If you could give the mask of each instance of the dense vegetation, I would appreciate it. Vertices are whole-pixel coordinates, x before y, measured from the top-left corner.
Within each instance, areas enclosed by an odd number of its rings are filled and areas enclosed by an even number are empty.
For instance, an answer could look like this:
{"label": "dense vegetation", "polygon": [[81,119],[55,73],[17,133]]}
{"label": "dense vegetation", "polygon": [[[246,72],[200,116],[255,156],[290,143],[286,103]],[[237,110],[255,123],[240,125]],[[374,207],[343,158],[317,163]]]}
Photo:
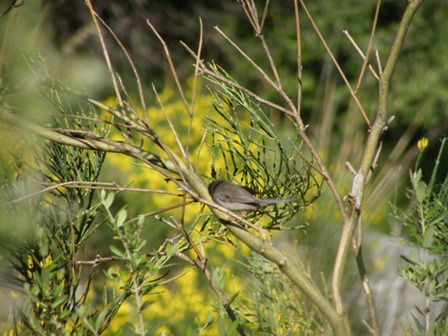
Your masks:
{"label": "dense vegetation", "polygon": [[[102,2],[66,1],[11,2],[0,18],[0,90],[1,94],[0,133],[3,145],[0,151],[0,266],[2,290],[1,332],[13,335],[218,335],[324,335],[401,335],[443,335],[447,333],[448,169],[446,135],[448,128],[446,83],[448,46],[445,41],[448,4],[444,1],[265,1],[113,1]],[[245,214],[233,214],[212,203],[205,186],[215,179],[224,179],[259,190],[261,197],[298,198],[299,205],[281,205]]]}

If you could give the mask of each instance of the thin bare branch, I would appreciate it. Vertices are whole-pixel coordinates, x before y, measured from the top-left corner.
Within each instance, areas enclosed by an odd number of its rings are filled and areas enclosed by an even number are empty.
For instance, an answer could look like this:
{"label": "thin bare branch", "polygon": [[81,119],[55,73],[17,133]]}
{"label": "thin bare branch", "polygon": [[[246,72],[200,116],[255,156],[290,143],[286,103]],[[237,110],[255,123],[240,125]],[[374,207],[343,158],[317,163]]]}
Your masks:
{"label": "thin bare branch", "polygon": [[237,0],[237,2],[241,4],[244,11],[252,27],[256,32],[258,34],[260,28],[258,24],[258,19],[256,10],[254,2],[251,0]]}
{"label": "thin bare branch", "polygon": [[260,31],[263,31],[264,25],[266,20],[269,7],[270,3],[270,0],[266,0],[266,1],[263,12],[262,18],[260,24]]}
{"label": "thin bare branch", "polygon": [[183,147],[179,137],[177,133],[171,120],[166,112],[166,111],[158,93],[153,83],[152,87],[155,94],[160,107],[167,121],[175,140],[184,158],[188,161],[188,158],[186,153]]}
{"label": "thin bare branch", "polygon": [[[165,55],[168,62],[171,73],[176,84],[177,89],[181,97],[181,99],[187,112],[188,112],[189,116],[192,116],[192,112],[189,106],[184,93],[181,85],[175,68],[172,59],[167,45],[164,40],[154,27],[148,19],[146,22],[156,36],[159,40],[165,52]],[[185,162],[187,166],[190,166],[189,162]]]}
{"label": "thin bare branch", "polygon": [[145,120],[148,124],[147,113],[147,109],[145,100],[143,92],[143,89],[139,73],[138,72],[132,59],[127,50],[118,37],[110,27],[106,23],[101,17],[99,17],[97,13],[95,13],[96,17],[100,20],[103,25],[109,32],[118,44],[122,50],[134,74],[136,81],[138,89],[140,101],[142,107]]}
{"label": "thin bare branch", "polygon": [[[355,90],[355,92],[357,92],[361,84],[362,80],[364,76],[365,70],[369,62],[368,60],[373,43],[373,39],[376,31],[376,28],[378,20],[381,3],[381,0],[377,0],[377,4],[374,16],[374,20],[373,20],[371,32],[366,52],[366,56],[362,67]],[[369,63],[369,68],[371,68],[370,64]],[[372,70],[373,72],[373,67]]]}
{"label": "thin bare branch", "polygon": [[253,61],[251,57],[247,55],[244,51],[225,34],[220,28],[216,26],[215,29],[227,42],[231,45],[256,69],[271,86],[277,89],[277,85],[266,73],[258,64]]}
{"label": "thin bare branch", "polygon": [[[424,0],[415,0],[409,2],[398,28],[398,32],[392,45],[388,60],[384,71],[380,78],[379,89],[378,106],[375,121],[370,130],[361,164],[361,173],[363,174],[364,188],[373,163],[378,150],[378,144],[380,136],[384,131],[387,125],[388,115],[388,98],[391,78],[398,60],[398,55],[401,50],[412,19],[415,13]],[[344,226],[336,256],[333,271],[333,276],[331,288],[333,297],[337,311],[341,315],[345,314],[343,299],[341,292],[342,279],[345,271],[347,260],[347,256],[351,241],[358,223],[358,217],[361,216],[361,212],[355,208],[354,202],[349,209],[349,220],[344,222]]]}
{"label": "thin bare branch", "polygon": [[240,2],[254,30],[256,35],[261,42],[275,79],[276,84],[277,88],[281,88],[281,81],[270,51],[263,34],[263,27],[266,17],[269,6],[269,1],[266,1],[261,22],[259,22],[259,18],[257,9],[254,0],[245,0]]}
{"label": "thin bare branch", "polygon": [[289,139],[290,143],[294,149],[296,154],[305,162],[311,167],[318,173],[323,176],[323,174],[318,167],[317,167],[307,158],[305,156],[299,148],[293,143],[291,139]]}
{"label": "thin bare branch", "polygon": [[360,275],[362,286],[366,300],[371,323],[369,327],[371,335],[377,336],[381,335],[375,306],[372,292],[369,280],[367,276],[367,272],[365,267],[363,258],[362,253],[362,245],[360,241],[354,248],[358,270]]}
{"label": "thin bare branch", "polygon": [[[126,222],[128,223],[137,222],[141,217],[146,218],[152,217],[168,211],[187,206],[197,202],[194,200],[192,201],[188,201],[166,207],[150,212],[142,214],[134,218]],[[181,194],[180,197],[185,197]],[[180,196],[179,195],[175,195],[178,196]]]}
{"label": "thin bare branch", "polygon": [[377,64],[378,68],[378,72],[381,78],[383,71],[381,61],[378,50],[376,48],[375,51],[375,57]]}
{"label": "thin bare branch", "polygon": [[200,71],[199,68],[199,62],[201,55],[203,40],[203,26],[201,18],[199,18],[200,30],[199,42],[198,47],[197,56],[195,66],[195,71],[193,79],[192,98],[191,100],[190,117],[185,148],[186,148],[186,162],[188,165],[189,159],[188,157],[189,153],[189,146],[191,137],[191,133],[193,125],[193,121],[195,108],[197,89],[197,83]]}
{"label": "thin bare branch", "polygon": [[97,20],[97,14],[93,8],[90,0],[86,0],[87,7],[88,7],[92,17],[92,21],[93,21],[96,28],[98,38],[99,38],[100,42],[103,52],[104,58],[106,62],[112,81],[115,92],[120,108],[124,110],[124,106],[120,91],[117,82],[110,57],[104,40],[100,27]]}
{"label": "thin bare branch", "polygon": [[275,78],[278,90],[281,90],[282,86],[280,78],[277,69],[273,60],[272,55],[269,48],[263,33],[260,33],[258,36],[262,44],[264,50],[269,62],[270,66]]}
{"label": "thin bare branch", "polygon": [[301,39],[300,20],[299,11],[298,0],[294,0],[294,8],[295,18],[296,32],[297,54],[297,78],[298,82],[297,91],[297,104],[296,109],[299,116],[301,115],[301,108],[302,86],[302,67],[301,44]]}
{"label": "thin bare branch", "polygon": [[3,204],[7,205],[22,201],[45,193],[59,188],[85,189],[90,190],[107,190],[119,192],[138,192],[149,193],[164,194],[173,196],[182,197],[179,193],[175,193],[164,190],[147,189],[141,188],[136,188],[122,187],[113,182],[114,183],[103,182],[77,181],[70,181],[68,182],[60,183],[48,186],[34,193],[30,193],[22,197],[15,199]]}
{"label": "thin bare branch", "polygon": [[[246,88],[231,80],[225,77],[221,76],[210,70],[207,67],[202,60],[199,60],[199,63],[201,74],[209,76],[214,78],[219,81],[227,84],[243,92],[252,98],[259,103],[292,117],[294,116],[293,112],[283,107],[265,99],[259,96]],[[184,46],[187,51],[197,60],[197,56],[194,51],[191,50],[185,43],[181,41],[181,45]]]}
{"label": "thin bare branch", "polygon": [[379,76],[378,76],[368,60],[368,59],[361,50],[351,36],[347,30],[345,30],[341,33],[343,33],[351,43],[355,49],[364,61],[360,76],[356,87],[355,92],[358,90],[363,77],[362,78],[364,71],[364,64],[366,64],[376,79],[379,80]]}
{"label": "thin bare branch", "polygon": [[[194,250],[198,258],[196,259],[191,258],[185,254],[181,254],[177,251],[175,255],[179,258],[192,265],[193,265],[201,270],[209,284],[211,288],[220,300],[221,304],[225,309],[229,317],[233,321],[238,321],[236,316],[230,305],[230,303],[221,290],[216,284],[210,271],[207,265],[207,258],[204,253],[203,249],[199,249],[191,238],[189,233],[187,232],[182,224],[176,222],[174,218],[173,219],[175,223],[170,223],[169,225],[176,228],[180,232],[187,242],[190,248]],[[242,326],[238,324],[237,330],[240,335],[243,336],[247,335],[245,331]],[[159,217],[159,220],[163,220],[166,224],[167,221]]]}
{"label": "thin bare branch", "polygon": [[299,0],[301,4],[303,9],[308,17],[317,35],[328,54],[332,60],[339,73],[346,85],[352,97],[357,105],[363,116],[365,120],[367,125],[370,126],[370,121],[365,112],[363,107],[355,93],[352,88],[349,82],[339,64],[336,59],[317,26],[306,6],[303,0]]}
{"label": "thin bare branch", "polygon": [[114,260],[114,258],[110,257],[102,257],[99,255],[98,254],[94,260],[80,260],[76,261],[76,264],[87,265],[91,265],[94,267],[95,267],[104,262],[106,262]]}
{"label": "thin bare branch", "polygon": [[138,122],[139,120],[135,121],[129,117],[124,113],[93,99],[88,99],[88,102],[96,106],[118,118],[124,122],[128,125],[132,126],[135,130],[143,133],[149,136],[151,140],[155,141],[156,139],[154,132],[149,132],[148,134],[148,129],[143,124]]}
{"label": "thin bare branch", "polygon": [[202,151],[205,141],[207,133],[207,129],[206,128],[200,142],[199,148],[196,159],[195,171],[198,173],[199,173],[199,167],[200,155]]}
{"label": "thin bare branch", "polygon": [[[280,81],[277,73],[276,79],[277,83],[272,80],[261,67],[257,64],[237,45],[223,32],[217,27],[215,27],[219,34],[225,38],[250,64],[259,72],[267,83],[274,88],[286,103],[288,105],[292,115],[294,115],[299,127],[303,127],[303,123],[300,117],[298,117],[296,108],[286,93],[282,89]],[[270,54],[269,50],[266,45],[263,38],[261,38],[262,43],[263,47],[269,58]],[[272,68],[275,76],[277,72],[271,56],[269,61]]]}

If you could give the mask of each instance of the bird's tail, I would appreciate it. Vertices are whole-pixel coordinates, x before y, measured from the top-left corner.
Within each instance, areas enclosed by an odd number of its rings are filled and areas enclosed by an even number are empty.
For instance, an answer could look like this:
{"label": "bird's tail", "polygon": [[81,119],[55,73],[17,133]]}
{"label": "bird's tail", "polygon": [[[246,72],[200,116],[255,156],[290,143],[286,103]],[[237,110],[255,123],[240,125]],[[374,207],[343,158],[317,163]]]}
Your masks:
{"label": "bird's tail", "polygon": [[262,206],[267,206],[267,205],[283,203],[298,202],[298,200],[294,199],[260,199]]}

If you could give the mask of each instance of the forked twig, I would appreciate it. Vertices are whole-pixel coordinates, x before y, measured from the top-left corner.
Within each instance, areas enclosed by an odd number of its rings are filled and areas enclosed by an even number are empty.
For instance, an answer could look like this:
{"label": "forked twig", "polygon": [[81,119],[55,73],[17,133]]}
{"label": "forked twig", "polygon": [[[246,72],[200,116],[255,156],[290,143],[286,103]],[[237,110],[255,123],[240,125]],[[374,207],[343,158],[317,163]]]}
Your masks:
{"label": "forked twig", "polygon": [[[356,93],[361,84],[365,71],[368,62],[368,58],[373,44],[373,40],[376,30],[379,14],[381,2],[381,0],[377,0],[377,4],[375,12],[374,19],[372,24],[372,28],[367,48],[366,53],[366,57],[363,64],[356,87],[355,91]],[[369,66],[370,68],[370,63]]]}
{"label": "forked twig", "polygon": [[[261,74],[266,82],[276,90],[279,95],[284,99],[290,110],[289,114],[293,116],[298,121],[299,127],[303,127],[303,123],[300,117],[298,119],[297,111],[295,106],[289,97],[284,91],[281,86],[280,80],[277,73],[276,81],[278,82],[274,82],[259,65],[254,62],[244,51],[223,32],[217,27],[214,29],[229,42],[228,43],[232,45],[257,71]],[[276,73],[276,69],[271,56],[269,50],[265,44],[263,47],[265,51],[270,59],[270,63],[272,69],[273,66],[274,77]],[[263,39],[261,39],[262,43],[263,44]]]}
{"label": "forked twig", "polygon": [[[253,99],[259,103],[269,107],[291,117],[295,116],[291,111],[283,107],[261,97],[239,84],[223,76],[219,75],[212,71],[208,69],[202,60],[199,60],[198,64],[200,68],[201,74],[206,75],[212,77],[218,81],[225,83],[243,92]],[[185,43],[181,41],[181,45],[185,47],[186,50],[196,59],[198,59],[196,53],[189,48]]]}
{"label": "forked twig", "polygon": [[227,215],[233,218],[244,226],[248,227],[257,231],[261,238],[264,242],[268,242],[267,236],[262,227],[254,225],[254,224],[243,218],[234,212],[231,211],[213,202],[200,198],[198,201],[207,205],[211,208],[214,208]]}
{"label": "forked twig", "polygon": [[[227,314],[232,321],[238,321],[238,320],[232,308],[231,308],[229,300],[225,296],[219,287],[216,285],[212,275],[207,265],[207,258],[204,253],[202,248],[200,251],[190,236],[190,235],[181,224],[176,222],[172,223],[158,216],[158,220],[159,220],[173,228],[179,231],[180,233],[185,239],[190,248],[194,250],[197,256],[197,259],[194,259],[183,253],[176,251],[174,255],[178,258],[197,268],[201,270],[213,291],[217,296],[225,310]],[[237,331],[242,336],[248,335],[247,334],[241,325],[238,322]]]}
{"label": "forked twig", "polygon": [[370,122],[368,117],[363,108],[358,98],[352,88],[349,82],[340,66],[328,45],[325,40],[307,8],[303,0],[299,0],[301,4],[303,9],[308,17],[319,39],[326,50],[332,61],[346,85],[351,95],[362,114],[367,125],[370,126]]}
{"label": "forked twig", "polygon": [[[384,132],[389,117],[388,104],[388,98],[390,87],[390,81],[398,60],[398,57],[401,50],[412,19],[415,13],[424,0],[415,0],[409,2],[401,20],[395,39],[392,45],[387,63],[383,73],[380,78],[379,85],[378,106],[375,118],[375,121],[370,130],[363,156],[360,171],[363,176],[364,181],[367,181],[372,165],[376,160],[380,135]],[[332,293],[334,297],[335,305],[339,314],[344,314],[344,307],[343,298],[341,292],[341,285],[347,262],[347,256],[356,227],[361,213],[355,209],[354,204],[350,205],[350,215],[349,220],[345,222],[336,256],[333,270],[332,289]],[[373,302],[368,302],[369,308],[374,310]],[[380,335],[380,330],[374,330],[374,335]],[[372,320],[375,321],[376,316],[371,316]],[[367,294],[369,289],[365,289]],[[358,266],[361,271],[363,269]]]}
{"label": "forked twig", "polygon": [[356,87],[355,90],[356,93],[360,85],[364,71],[364,64],[366,64],[373,75],[377,80],[379,80],[379,76],[378,76],[368,60],[366,56],[358,46],[351,36],[347,30],[345,30],[342,32],[352,44],[355,49],[364,61],[360,76]]}

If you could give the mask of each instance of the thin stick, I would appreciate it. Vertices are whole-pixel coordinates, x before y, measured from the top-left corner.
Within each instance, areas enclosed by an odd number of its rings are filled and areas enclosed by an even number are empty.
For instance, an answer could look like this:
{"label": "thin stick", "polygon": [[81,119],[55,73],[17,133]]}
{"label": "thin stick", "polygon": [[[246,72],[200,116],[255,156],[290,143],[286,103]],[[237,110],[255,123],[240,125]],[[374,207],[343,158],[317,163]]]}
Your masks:
{"label": "thin stick", "polygon": [[177,133],[171,120],[167,114],[163,104],[157,91],[154,85],[152,83],[152,87],[157,99],[158,103],[162,110],[174,137],[177,144],[184,158],[188,161],[188,158],[186,153],[183,147],[179,137]]}
{"label": "thin stick", "polygon": [[197,155],[196,162],[196,166],[195,171],[198,172],[199,172],[199,163],[200,155],[202,151],[203,146],[205,142],[206,136],[209,130],[205,129],[203,136],[202,136]]}
{"label": "thin stick", "polygon": [[[246,59],[263,77],[277,92],[285,101],[289,107],[290,113],[294,117],[300,128],[304,127],[302,120],[298,117],[297,112],[295,105],[284,91],[283,91],[279,82],[276,83],[271,79],[261,67],[257,64],[237,45],[223,32],[217,27],[214,28]],[[279,81],[279,77],[275,80]],[[266,51],[269,53],[269,50]],[[270,63],[273,60],[271,59]],[[272,63],[271,66],[272,68]],[[274,68],[275,70],[275,65]]]}
{"label": "thin stick", "polygon": [[255,6],[255,4],[249,0],[237,0],[242,6],[247,18],[248,18],[250,23],[254,30],[256,30],[257,24],[257,15],[256,11],[254,12],[251,7],[254,6]]}
{"label": "thin stick", "polygon": [[102,257],[99,255],[98,254],[94,260],[80,260],[76,261],[76,264],[80,265],[91,265],[94,267],[95,267],[104,262],[111,261],[115,259],[112,257]]}
{"label": "thin stick", "polygon": [[277,87],[277,85],[266,73],[261,67],[257,64],[236,44],[222,31],[219,27],[215,26],[215,30],[230,44],[255,68],[263,77],[269,84],[275,88]]}
{"label": "thin stick", "polygon": [[[171,205],[171,206],[156,210],[148,213],[142,214],[126,222],[126,224],[138,221],[140,217],[146,218],[155,216],[160,214],[161,213],[172,210],[192,204],[197,202],[194,200],[192,201],[182,202],[182,203]],[[184,197],[186,196],[184,195],[180,195]]]}
{"label": "thin stick", "polygon": [[[271,102],[257,95],[251,91],[237,83],[210,70],[206,67],[201,59],[199,63],[202,74],[215,78],[217,80],[227,84],[243,92],[252,98],[259,103],[272,108],[289,116],[294,117],[293,112],[281,106]],[[181,41],[181,45],[183,45],[190,54],[197,60],[197,56],[185,43]]]}
{"label": "thin stick", "polygon": [[245,12],[251,23],[256,35],[261,42],[272,71],[275,78],[276,84],[278,88],[281,88],[281,81],[270,51],[263,34],[263,28],[264,22],[266,18],[269,2],[268,0],[265,5],[261,25],[259,22],[257,9],[253,0],[246,0],[246,8],[244,5]]}
{"label": "thin stick", "polygon": [[112,81],[114,89],[118,102],[119,106],[124,110],[124,106],[120,91],[118,87],[117,81],[115,75],[109,55],[103,36],[97,20],[97,15],[93,8],[90,0],[86,0],[87,7],[88,7],[92,17],[97,33],[103,52],[104,58],[106,62]]}
{"label": "thin stick", "polygon": [[295,18],[296,32],[297,54],[297,77],[298,81],[297,94],[297,103],[296,110],[297,108],[297,113],[300,117],[301,111],[301,107],[302,85],[302,67],[301,44],[301,39],[300,22],[298,0],[294,0],[294,8]]}
{"label": "thin stick", "polygon": [[146,103],[144,98],[143,89],[140,77],[138,72],[133,61],[125,47],[120,40],[113,31],[97,13],[94,13],[97,17],[119,45],[128,61],[129,64],[134,74],[136,81],[138,89],[140,101],[143,111],[145,117],[145,121],[148,122]]}
{"label": "thin stick", "polygon": [[265,5],[261,21],[260,26],[260,31],[263,31],[264,24],[266,20],[269,7],[270,1],[271,0],[267,0],[265,4]]}
{"label": "thin stick", "polygon": [[[188,104],[184,93],[181,85],[175,68],[168,48],[166,43],[164,40],[154,27],[148,19],[146,22],[156,36],[159,40],[165,52],[166,58],[168,62],[171,73],[176,84],[177,89],[181,97],[181,99],[183,103],[186,110],[191,117],[192,113]],[[189,165],[188,161],[186,164]]]}
{"label": "thin stick", "polygon": [[[371,128],[365,147],[361,165],[361,174],[367,178],[378,151],[378,144],[380,136],[384,131],[384,127],[387,126],[387,121],[389,117],[388,102],[388,97],[390,90],[390,81],[398,60],[399,54],[402,48],[414,14],[421,5],[424,0],[415,0],[408,3],[398,28],[397,34],[391,48],[385,69],[380,78],[379,86],[378,105],[374,123]],[[344,221],[344,225],[333,268],[332,293],[336,308],[339,314],[344,314],[344,304],[341,292],[341,285],[347,262],[347,256],[356,227],[360,213],[351,204],[349,209],[350,215],[348,221]],[[364,182],[368,179],[364,177]],[[375,334],[379,334],[379,329]]]}
{"label": "thin stick", "polygon": [[190,237],[190,235],[186,231],[183,226],[176,223],[177,228],[181,233],[191,248],[195,251],[197,256],[197,261],[191,258],[185,254],[178,252],[175,253],[175,256],[196,267],[200,269],[204,275],[209,284],[211,288],[215,293],[218,297],[222,305],[225,309],[229,317],[233,322],[237,321],[238,323],[237,330],[240,336],[246,336],[247,334],[243,328],[240,324],[235,314],[230,306],[230,302],[224,295],[220,288],[216,285],[212,275],[210,271],[207,266],[207,258],[203,252],[203,249],[199,250]]}
{"label": "thin stick", "polygon": [[375,49],[375,58],[377,63],[379,75],[382,76],[383,71],[380,58],[379,53],[377,49]]}
{"label": "thin stick", "polygon": [[370,128],[370,122],[358,98],[352,88],[349,82],[332,52],[319,30],[311,15],[306,6],[303,0],[299,0],[315,31],[322,44],[327,51],[334,64],[346,85],[351,95],[361,112],[367,124]]}
{"label": "thin stick", "polygon": [[302,159],[303,160],[310,166],[318,173],[323,176],[323,174],[320,169],[313,164],[309,159],[305,157],[299,148],[293,143],[291,139],[289,139],[290,143],[293,147],[295,151],[295,153],[301,157]]}
{"label": "thin stick", "polygon": [[[374,19],[370,36],[366,52],[366,57],[363,64],[356,87],[355,91],[357,92],[357,91],[361,84],[365,71],[367,65],[370,52],[373,44],[373,40],[375,33],[380,10],[381,0],[377,0],[377,4],[375,12]],[[370,65],[369,63],[369,67],[371,67]],[[373,67],[372,70],[373,72]]]}
{"label": "thin stick", "polygon": [[262,239],[264,241],[268,241],[266,234],[263,229],[262,227],[252,224],[252,223],[233,212],[213,202],[210,202],[204,199],[200,198],[198,201],[207,205],[212,208],[215,208],[221,212],[222,212],[232,217],[245,226],[253,229],[257,231]]}
{"label": "thin stick", "polygon": [[140,192],[151,193],[164,194],[181,197],[182,195],[178,193],[169,192],[164,190],[144,189],[140,188],[136,188],[120,187],[114,183],[100,182],[78,181],[70,181],[49,186],[43,189],[33,193],[28,194],[24,196],[5,203],[2,205],[7,205],[15,203],[56,189],[64,187],[67,188],[79,189],[98,190],[108,190],[120,192],[126,191],[127,192]]}
{"label": "thin stick", "polygon": [[193,85],[191,105],[189,112],[190,119],[187,133],[186,146],[185,144],[186,150],[186,164],[189,165],[189,157],[188,159],[189,151],[189,147],[191,136],[191,132],[193,124],[194,112],[195,108],[196,98],[197,83],[199,75],[199,62],[201,54],[203,41],[203,26],[201,18],[199,18],[200,29],[200,33],[198,49],[197,53],[198,57],[196,60],[194,77],[193,80]]}
{"label": "thin stick", "polygon": [[357,85],[355,89],[355,93],[358,90],[361,82],[365,67],[364,68],[364,64],[367,64],[373,75],[377,80],[379,80],[379,76],[378,76],[373,68],[367,58],[362,51],[358,46],[351,36],[347,30],[344,30],[342,33],[346,36],[349,41],[351,42],[355,49],[364,61],[360,76],[359,77]]}

